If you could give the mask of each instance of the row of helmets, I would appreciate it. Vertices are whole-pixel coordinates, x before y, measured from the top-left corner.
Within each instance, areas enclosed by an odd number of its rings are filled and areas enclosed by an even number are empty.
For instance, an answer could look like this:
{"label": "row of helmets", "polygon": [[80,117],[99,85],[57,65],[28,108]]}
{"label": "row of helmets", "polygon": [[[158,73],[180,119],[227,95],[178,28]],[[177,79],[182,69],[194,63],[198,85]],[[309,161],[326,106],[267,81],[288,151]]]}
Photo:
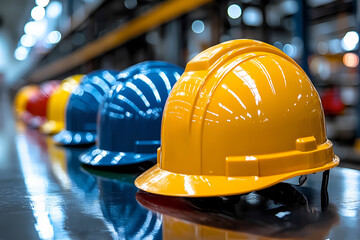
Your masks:
{"label": "row of helmets", "polygon": [[[58,133],[53,137],[56,143],[64,145],[92,144],[96,141],[96,145],[82,155],[79,160],[84,164],[95,166],[123,166],[157,161],[156,165],[146,171],[135,180],[135,185],[142,190],[161,195],[191,197],[225,196],[245,193],[265,188],[292,177],[328,170],[339,164],[339,158],[334,154],[332,144],[327,138],[323,111],[319,95],[306,74],[291,58],[273,46],[255,40],[234,40],[213,46],[199,54],[187,64],[185,71],[179,67],[165,62],[151,61],[137,64],[121,72],[98,70],[82,77],[78,75],[67,78],[54,90],[44,90],[59,83],[49,82],[38,87],[30,86],[21,89],[15,100],[16,110],[24,120],[40,128],[44,133]],[[44,110],[38,111],[32,105],[47,106],[46,116]]]}

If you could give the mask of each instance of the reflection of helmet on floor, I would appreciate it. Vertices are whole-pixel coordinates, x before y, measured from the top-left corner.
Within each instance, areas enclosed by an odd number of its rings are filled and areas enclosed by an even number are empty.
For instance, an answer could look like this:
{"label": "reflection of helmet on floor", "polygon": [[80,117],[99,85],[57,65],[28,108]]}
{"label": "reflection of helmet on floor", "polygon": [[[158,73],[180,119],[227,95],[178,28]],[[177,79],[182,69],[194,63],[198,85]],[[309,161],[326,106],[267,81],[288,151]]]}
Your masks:
{"label": "reflection of helmet on floor", "polygon": [[[305,231],[310,235],[297,235],[296,237],[288,233],[283,235],[290,235],[289,238],[286,236],[276,236],[281,234],[274,229],[275,234],[271,236],[259,236],[259,234],[255,232],[247,233],[249,232],[241,232],[234,230],[223,229],[221,228],[194,223],[166,215],[163,215],[163,219],[162,223],[163,233],[162,240],[192,240],[196,239],[207,240],[213,239],[220,240],[229,240],[252,239],[263,240],[284,239],[326,239],[329,233],[329,229],[323,229],[322,226],[319,228],[315,228],[312,226],[308,226],[310,231]],[[332,214],[337,214],[333,210]]]}
{"label": "reflection of helmet on floor", "polygon": [[[278,239],[282,238],[293,239],[324,239],[339,220],[339,216],[336,207],[332,205],[325,211],[316,210],[313,206],[309,207],[306,197],[289,184],[284,183],[280,183],[265,190],[268,192],[264,195],[260,192],[256,192],[246,195],[225,197],[203,198],[176,198],[165,196],[161,196],[150,194],[143,192],[138,192],[136,198],[139,203],[148,209],[163,214],[163,239],[206,239],[212,235],[217,237],[214,239],[226,239],[231,236],[234,237],[229,239],[246,239],[251,237],[251,239]],[[282,199],[277,197],[278,194],[283,195]],[[171,224],[166,219],[172,219]]]}
{"label": "reflection of helmet on floor", "polygon": [[[67,161],[68,174],[72,183],[72,184],[85,193],[86,198],[93,198],[97,197],[98,193],[96,179],[97,178],[85,171],[81,168],[81,164],[79,161],[79,157],[81,154],[85,149],[81,148],[76,148],[66,147],[65,150]],[[75,189],[74,187],[73,190]]]}
{"label": "reflection of helmet on floor", "polygon": [[14,99],[14,106],[17,117],[21,117],[21,116],[24,112],[26,109],[27,102],[32,95],[36,94],[39,90],[38,86],[34,85],[28,85],[26,86],[21,88],[17,93]]}
{"label": "reflection of helmet on floor", "polygon": [[213,239],[220,240],[232,240],[249,239],[266,240],[270,240],[270,238],[260,237],[250,234],[223,229],[219,228],[211,227],[204,225],[193,223],[187,221],[183,221],[177,218],[172,217],[167,215],[163,215],[162,228],[163,226],[163,233],[162,240],[192,240],[196,239],[207,240]]}
{"label": "reflection of helmet on floor", "polygon": [[[115,181],[104,179],[99,179],[100,199],[100,206],[104,217],[108,222],[114,226],[115,231],[120,239],[161,239],[161,221],[157,216],[157,215],[145,209],[136,202],[135,195],[138,189],[131,183],[120,181]],[[128,175],[129,178],[132,178],[132,183],[134,179],[132,175]]]}
{"label": "reflection of helmet on floor", "polygon": [[40,91],[36,94],[32,95],[27,102],[26,109],[26,111],[23,116],[25,122],[32,127],[37,128],[41,126],[46,120],[46,111],[48,100],[53,93],[55,92],[58,87],[60,83],[59,81],[49,81],[40,85]]}
{"label": "reflection of helmet on floor", "polygon": [[161,121],[163,109],[170,90],[184,70],[174,65],[168,63],[155,61],[150,61],[135,65],[119,74],[125,81],[123,85],[113,87],[111,91],[107,94],[105,100],[99,109],[99,119],[97,128],[98,132],[98,145],[90,150],[81,157],[81,161],[86,164],[97,166],[127,165],[156,160],[156,151],[160,144],[160,135]]}
{"label": "reflection of helmet on floor", "polygon": [[193,196],[197,197],[231,195],[235,195],[265,188],[292,177],[326,170],[335,167],[340,161],[334,154],[331,142],[327,139],[323,112],[318,94],[304,71],[286,54],[274,47],[258,41],[248,40],[234,40],[211,47],[198,55],[187,64],[185,72],[175,85],[167,101],[163,116],[161,138],[161,147],[158,152],[158,164],[140,176],[135,183],[140,189],[157,194],[188,197]]}
{"label": "reflection of helmet on floor", "polygon": [[73,75],[63,80],[61,84],[57,90],[52,94],[48,101],[46,114],[47,118],[47,122],[41,126],[41,132],[48,134],[52,134],[60,132],[64,127],[66,105],[69,97],[71,93],[74,89],[79,83],[83,75]]}
{"label": "reflection of helmet on floor", "polygon": [[54,137],[54,141],[59,144],[66,145],[72,145],[91,144],[95,142],[96,134],[96,119],[99,105],[103,99],[103,97],[110,89],[116,81],[118,72],[106,70],[97,70],[86,75],[82,78],[81,82],[72,92],[68,101],[66,109],[65,129],[56,135]]}
{"label": "reflection of helmet on floor", "polygon": [[50,165],[52,172],[56,179],[63,189],[68,190],[71,188],[70,180],[67,171],[67,167],[65,150],[63,147],[55,145],[51,137],[46,137],[48,156],[49,159],[51,164]]}

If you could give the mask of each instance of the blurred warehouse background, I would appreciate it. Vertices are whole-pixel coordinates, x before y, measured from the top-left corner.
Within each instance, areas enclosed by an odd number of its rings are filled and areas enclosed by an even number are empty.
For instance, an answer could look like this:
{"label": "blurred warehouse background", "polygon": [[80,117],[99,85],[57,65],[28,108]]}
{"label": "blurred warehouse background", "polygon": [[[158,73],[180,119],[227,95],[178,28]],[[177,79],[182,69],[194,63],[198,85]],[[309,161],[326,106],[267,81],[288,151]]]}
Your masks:
{"label": "blurred warehouse background", "polygon": [[217,43],[233,39],[246,38],[262,40],[279,48],[299,63],[309,75],[321,96],[327,119],[328,136],[336,143],[337,152],[343,160],[360,162],[356,148],[360,143],[356,140],[360,137],[359,64],[360,1],[352,0],[174,0],[17,0],[11,1],[1,0],[0,15],[0,83],[13,95],[22,85],[56,79],[63,79],[71,74],[86,73],[99,68],[122,69],[145,60],[164,60],[183,66],[199,52]]}

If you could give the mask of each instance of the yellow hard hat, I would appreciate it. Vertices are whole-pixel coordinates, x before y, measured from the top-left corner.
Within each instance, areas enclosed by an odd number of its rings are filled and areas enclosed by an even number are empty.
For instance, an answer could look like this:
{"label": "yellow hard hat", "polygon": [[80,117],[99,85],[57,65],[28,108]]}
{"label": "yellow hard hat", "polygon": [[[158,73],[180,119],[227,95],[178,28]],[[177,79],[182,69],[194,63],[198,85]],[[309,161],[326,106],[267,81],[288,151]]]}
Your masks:
{"label": "yellow hard hat", "polygon": [[327,170],[336,166],[340,160],[334,154],[332,144],[327,138],[323,111],[318,93],[304,71],[287,55],[273,46],[255,40],[233,40],[212,47],[202,52],[187,64],[185,72],[174,86],[165,106],[162,122],[161,137],[161,146],[158,150],[157,164],[137,178],[135,183],[138,188],[152,193],[171,196],[200,197],[233,195],[245,193],[269,187],[279,182],[293,177]]}
{"label": "yellow hard hat", "polygon": [[19,117],[23,114],[26,109],[26,105],[28,100],[31,95],[35,94],[39,90],[38,86],[34,85],[29,85],[22,87],[17,93],[14,100],[14,106],[16,115]]}
{"label": "yellow hard hat", "polygon": [[48,101],[46,114],[47,116],[47,122],[42,125],[40,129],[43,133],[48,134],[54,134],[60,132],[64,127],[66,105],[69,97],[74,88],[78,85],[83,75],[73,75],[63,80],[61,84],[57,90],[52,94]]}

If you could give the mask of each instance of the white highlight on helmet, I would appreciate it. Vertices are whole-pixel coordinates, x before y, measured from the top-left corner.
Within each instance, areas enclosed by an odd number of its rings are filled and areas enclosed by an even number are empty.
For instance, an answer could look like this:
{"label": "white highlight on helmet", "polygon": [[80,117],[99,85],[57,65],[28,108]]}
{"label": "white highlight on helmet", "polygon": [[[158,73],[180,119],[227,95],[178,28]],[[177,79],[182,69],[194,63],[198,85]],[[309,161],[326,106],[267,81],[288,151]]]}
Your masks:
{"label": "white highlight on helmet", "polygon": [[178,80],[180,78],[180,74],[176,72],[174,74],[175,79]]}
{"label": "white highlight on helmet", "polygon": [[102,74],[103,78],[109,81],[110,82],[109,80],[112,79],[114,81],[116,81],[115,75],[114,77],[113,75],[108,72],[110,71],[104,71]]}
{"label": "white highlight on helmet", "polygon": [[104,157],[109,154],[109,152],[104,150],[105,151],[103,151],[99,154],[93,159],[92,164],[96,164]]}
{"label": "white highlight on helmet", "polygon": [[97,148],[93,150],[91,154],[94,155],[96,155],[100,153],[102,151],[98,148]]}
{"label": "white highlight on helmet", "polygon": [[233,112],[228,108],[219,102],[218,105],[225,110],[231,114],[233,114]]}
{"label": "white highlight on helmet", "polygon": [[94,138],[92,134],[90,133],[86,133],[85,137],[87,141],[93,141],[93,137]]}
{"label": "white highlight on helmet", "polygon": [[259,61],[260,60],[254,59],[249,60],[254,63],[261,71],[262,72],[264,73],[266,77],[270,87],[274,95],[276,94],[275,88],[273,84],[272,79],[268,71],[267,72],[267,68]]}
{"label": "white highlight on helmet", "polygon": [[115,156],[111,162],[112,164],[116,164],[121,160],[124,155],[125,157],[125,153],[121,152],[119,153]]}
{"label": "white highlight on helmet", "polygon": [[256,103],[257,106],[261,100],[261,98],[260,94],[258,90],[255,82],[251,77],[244,69],[239,66],[237,66],[233,71],[239,78],[243,79],[245,84],[249,87],[249,89],[252,93],[255,99]]}
{"label": "white highlight on helmet", "polygon": [[241,100],[238,95],[234,94],[236,93],[234,92],[230,89],[228,87],[226,84],[222,84],[222,88],[223,88],[229,92],[240,104],[245,110],[246,108],[245,104],[241,101]]}
{"label": "white highlight on helmet", "polygon": [[81,141],[81,137],[79,133],[76,133],[73,138],[74,141],[78,143]]}
{"label": "white highlight on helmet", "polygon": [[134,103],[124,96],[122,95],[118,95],[117,98],[122,101],[126,103],[131,107],[137,112],[141,115],[144,115],[144,112],[139,109]]}
{"label": "white highlight on helmet", "polygon": [[192,182],[190,178],[190,176],[184,176],[184,183],[185,191],[190,195],[195,195],[195,191],[191,183]]}
{"label": "white highlight on helmet", "polygon": [[130,82],[126,82],[125,86],[131,89],[136,92],[136,93],[142,100],[146,106],[146,107],[150,107],[150,103],[149,102],[146,98],[145,96],[140,89],[137,88],[137,86]]}
{"label": "white highlight on helmet", "polygon": [[170,82],[168,78],[164,72],[160,72],[159,74],[160,76],[163,80],[166,86],[168,93],[171,91],[171,86]]}
{"label": "white highlight on helmet", "polygon": [[148,85],[149,85],[153,92],[156,99],[156,101],[160,103],[161,101],[160,95],[156,87],[153,83],[148,77],[143,74],[139,74],[134,77],[135,79],[139,79],[143,81]]}

